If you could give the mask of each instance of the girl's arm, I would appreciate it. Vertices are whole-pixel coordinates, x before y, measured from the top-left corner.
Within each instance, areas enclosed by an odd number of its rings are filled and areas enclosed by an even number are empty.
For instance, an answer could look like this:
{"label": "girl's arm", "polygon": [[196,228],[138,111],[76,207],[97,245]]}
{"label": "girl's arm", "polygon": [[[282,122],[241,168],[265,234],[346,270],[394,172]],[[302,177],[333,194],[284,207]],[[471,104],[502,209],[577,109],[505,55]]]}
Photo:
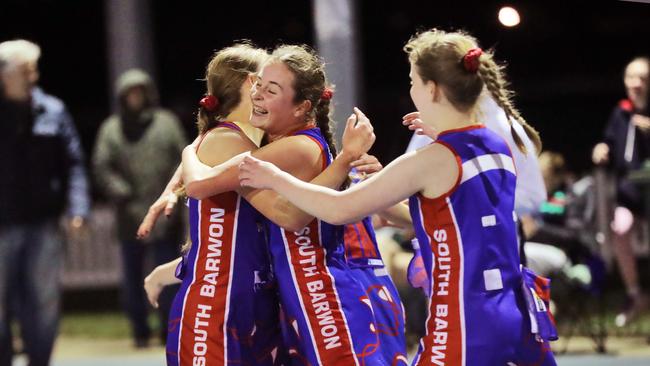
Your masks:
{"label": "girl's arm", "polygon": [[140,225],[136,234],[138,239],[143,239],[147,237],[153,229],[157,220],[164,210],[165,215],[170,216],[178,200],[178,197],[175,191],[182,186],[182,182],[181,178],[182,172],[182,167],[180,163],[174,174],[157,200],[149,207],[148,211]]}
{"label": "girl's arm", "polygon": [[[294,175],[307,180],[313,178],[316,173],[321,170],[321,157],[320,148],[310,139],[303,136],[280,139],[264,148],[260,156],[275,160],[279,157],[290,155],[292,157],[280,161],[284,167]],[[297,231],[313,220],[313,216],[307,214],[295,207],[275,192],[268,190],[241,189],[237,186],[239,192],[246,199],[259,211],[275,223],[292,231]],[[201,164],[205,163],[211,165],[223,163],[225,158],[238,154],[242,151],[246,151],[255,147],[252,143],[244,138],[240,133],[230,130],[220,129],[208,134],[200,145],[198,156],[201,160]],[[343,158],[333,164],[329,175],[314,179],[317,183],[328,184],[336,188],[341,184],[347,175],[350,158]],[[230,159],[230,162],[226,161],[226,165],[231,164],[234,159]]]}
{"label": "girl's arm", "polygon": [[177,278],[175,276],[175,272],[178,265],[181,262],[182,258],[180,257],[172,261],[158,266],[144,279],[144,287],[149,301],[154,308],[158,308],[158,297],[165,286],[182,282]]}
{"label": "girl's arm", "polygon": [[408,204],[401,202],[384,210],[378,213],[382,218],[399,227],[404,229],[408,229],[412,228],[412,219],[410,215]]}
{"label": "girl's arm", "polygon": [[[265,216],[278,225],[290,231],[295,232],[308,225],[315,217],[303,211],[294,205],[285,198],[272,190],[263,190],[241,187],[239,190],[243,197]],[[335,189],[341,186],[346,179],[349,171],[349,166],[352,159],[344,156],[340,156],[324,171],[309,182],[313,184],[330,188]],[[296,176],[298,172],[294,171],[290,173]]]}
{"label": "girl's arm", "polygon": [[[179,197],[185,195],[182,178],[182,162],[177,168],[159,197],[149,208],[139,227],[136,235],[138,239],[145,239],[151,232],[160,214],[164,212],[167,217],[171,215]],[[201,140],[202,136],[197,136],[191,145],[195,145]]]}
{"label": "girl's arm", "polygon": [[[316,178],[313,176],[322,169],[322,154],[314,141],[304,136],[291,136],[276,141],[252,153],[259,159],[276,163],[284,170],[301,179],[332,188],[337,188],[346,180],[350,164],[369,149],[374,141],[371,124],[360,111],[348,119],[343,140],[343,150],[329,167]],[[219,193],[221,189],[230,190],[239,190],[238,165],[245,155],[238,155],[223,164],[210,168],[201,163],[191,147],[187,147],[183,154],[184,179],[188,195],[199,199]],[[273,191],[243,189],[239,191],[258,211],[278,225],[292,231],[298,231],[313,220],[313,216],[304,212]]]}
{"label": "girl's arm", "polygon": [[[377,213],[381,218],[387,221],[392,225],[396,226],[403,229],[412,229],[412,220],[410,215],[408,203],[406,202],[401,202],[393,206],[389,207],[382,211]],[[365,154],[363,158],[352,163],[351,166],[355,167],[357,173],[357,177],[362,181],[368,178],[373,174],[381,170],[383,167],[377,158],[371,155]],[[357,182],[352,184],[359,184]]]}
{"label": "girl's arm", "polygon": [[451,151],[441,144],[432,144],[420,150],[401,156],[371,178],[343,192],[312,185],[295,178],[269,163],[258,160],[252,157],[246,157],[240,167],[240,177],[242,185],[260,188],[270,188],[281,194],[301,209],[332,224],[341,224],[357,221],[371,213],[380,211],[399,202],[417,192],[421,192],[425,197],[437,197],[447,192],[453,188],[460,173],[457,160]]}
{"label": "girl's arm", "polygon": [[[235,156],[231,159],[211,167],[202,163],[198,157],[195,146],[196,142],[188,146],[183,150],[183,180],[188,196],[198,199],[202,199],[224,192],[236,190],[240,187],[237,167],[243,159],[244,155]],[[355,113],[348,118],[343,136],[343,147],[341,153],[334,162],[323,174],[331,179],[321,178],[330,186],[336,182],[340,182],[335,187],[341,184],[347,176],[347,169],[344,175],[340,176],[340,165],[345,166],[369,150],[374,142],[373,128],[366,116],[360,111],[355,110]],[[320,163],[320,154],[314,155],[313,142],[302,136],[289,136],[273,142],[254,151],[252,155],[261,160],[270,162],[287,172],[298,173],[309,163]],[[282,148],[277,148],[278,144],[283,144]],[[318,158],[319,162],[315,162],[313,158]],[[308,181],[314,177],[307,177]],[[295,144],[295,148],[290,147]]]}

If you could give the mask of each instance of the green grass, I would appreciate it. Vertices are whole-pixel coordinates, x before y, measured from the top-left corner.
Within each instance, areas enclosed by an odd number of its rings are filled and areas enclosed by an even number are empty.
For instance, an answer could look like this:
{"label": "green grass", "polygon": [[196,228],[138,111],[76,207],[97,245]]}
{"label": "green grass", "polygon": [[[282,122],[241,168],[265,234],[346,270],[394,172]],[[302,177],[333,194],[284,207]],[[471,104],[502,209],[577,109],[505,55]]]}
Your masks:
{"label": "green grass", "polygon": [[[62,336],[74,338],[107,339],[119,339],[132,337],[130,326],[127,317],[119,312],[104,312],[100,313],[68,313],[63,315],[60,330]],[[615,312],[608,311],[605,316],[605,325],[608,335],[624,337],[631,336],[650,336],[650,312],[646,312],[635,322],[624,328],[617,328],[614,324]],[[567,333],[572,326],[576,326],[574,335],[588,336],[589,329],[597,329],[598,319],[594,316],[580,320],[578,324],[574,323],[577,319],[558,318],[560,335]],[[150,314],[149,323],[152,327],[152,333],[156,334],[159,327],[158,317],[154,314]]]}
{"label": "green grass", "polygon": [[[60,328],[60,335],[73,338],[89,338],[96,339],[100,338],[109,339],[118,339],[131,337],[131,331],[129,322],[127,318],[123,313],[117,312],[103,312],[101,313],[67,313],[63,315]],[[155,314],[151,314],[149,318],[149,323],[152,327],[152,333],[156,334],[160,326],[158,318]]]}

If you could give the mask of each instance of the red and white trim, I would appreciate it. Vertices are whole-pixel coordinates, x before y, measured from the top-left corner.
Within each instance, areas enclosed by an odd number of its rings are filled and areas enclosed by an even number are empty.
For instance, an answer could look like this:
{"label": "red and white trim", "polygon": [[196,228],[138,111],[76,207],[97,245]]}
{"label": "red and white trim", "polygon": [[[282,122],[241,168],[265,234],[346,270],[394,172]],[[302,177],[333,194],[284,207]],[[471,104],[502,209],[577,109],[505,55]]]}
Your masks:
{"label": "red and white trim", "polygon": [[[282,235],[284,243],[286,256],[292,277],[293,285],[301,307],[304,322],[307,326],[318,362],[324,365],[351,365],[358,366],[348,325],[335,284],[334,278],[325,263],[326,251],[321,244],[320,220],[315,220],[299,232],[292,233],[282,229]],[[325,321],[322,311],[329,314],[330,321]],[[305,259],[306,254],[314,258]]]}

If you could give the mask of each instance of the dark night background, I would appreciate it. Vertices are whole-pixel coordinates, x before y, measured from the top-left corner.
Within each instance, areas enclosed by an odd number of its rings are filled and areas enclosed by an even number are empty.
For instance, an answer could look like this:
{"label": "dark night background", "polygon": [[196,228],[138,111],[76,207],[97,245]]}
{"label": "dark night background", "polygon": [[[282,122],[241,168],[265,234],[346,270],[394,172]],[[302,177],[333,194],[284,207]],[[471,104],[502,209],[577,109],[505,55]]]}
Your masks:
{"label": "dark night background", "polygon": [[[357,3],[358,11],[361,66],[363,82],[360,105],[372,119],[376,129],[377,141],[372,151],[386,164],[402,152],[406,147],[410,134],[400,123],[403,114],[413,109],[408,93],[408,63],[401,47],[415,31],[435,27],[467,30],[479,39],[484,48],[496,47],[497,59],[507,61],[509,78],[517,94],[516,101],[528,121],[540,131],[546,148],[564,153],[571,167],[582,172],[589,169],[591,147],[599,140],[611,108],[625,95],[622,80],[622,68],[634,56],[650,53],[650,4],[615,1],[513,1],[425,1],[405,0],[389,2],[363,0]],[[196,102],[204,90],[200,80],[212,52],[239,39],[250,39],[262,47],[271,47],[279,42],[312,44],[314,38],[310,1],[263,1],[231,2],[165,1],[151,1],[156,74],[163,106],[171,108],[181,116],[189,135],[194,133],[193,117]],[[43,52],[40,65],[42,74],[41,86],[67,103],[82,137],[86,152],[90,152],[100,123],[109,113],[110,104],[104,6],[102,1],[63,0],[5,1],[0,6],[0,41],[21,37],[32,40],[41,45]],[[499,7],[513,4],[519,11],[523,20],[519,26],[512,29],[501,27],[496,17]]]}

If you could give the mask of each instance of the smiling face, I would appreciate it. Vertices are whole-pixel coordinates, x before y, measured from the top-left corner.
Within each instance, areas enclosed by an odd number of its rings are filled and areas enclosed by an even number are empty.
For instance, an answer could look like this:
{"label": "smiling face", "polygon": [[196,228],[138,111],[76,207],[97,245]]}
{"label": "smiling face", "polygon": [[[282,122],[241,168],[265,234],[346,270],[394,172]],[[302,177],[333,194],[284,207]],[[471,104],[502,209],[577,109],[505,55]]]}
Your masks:
{"label": "smiling face", "polygon": [[304,123],[304,114],[301,108],[301,104],[294,104],[295,92],[293,87],[294,81],[294,74],[281,62],[272,62],[265,65],[259,73],[256,81],[251,90],[251,94],[253,107],[250,120],[251,125],[262,129],[270,135],[276,135],[285,133],[295,128],[295,126]]}

